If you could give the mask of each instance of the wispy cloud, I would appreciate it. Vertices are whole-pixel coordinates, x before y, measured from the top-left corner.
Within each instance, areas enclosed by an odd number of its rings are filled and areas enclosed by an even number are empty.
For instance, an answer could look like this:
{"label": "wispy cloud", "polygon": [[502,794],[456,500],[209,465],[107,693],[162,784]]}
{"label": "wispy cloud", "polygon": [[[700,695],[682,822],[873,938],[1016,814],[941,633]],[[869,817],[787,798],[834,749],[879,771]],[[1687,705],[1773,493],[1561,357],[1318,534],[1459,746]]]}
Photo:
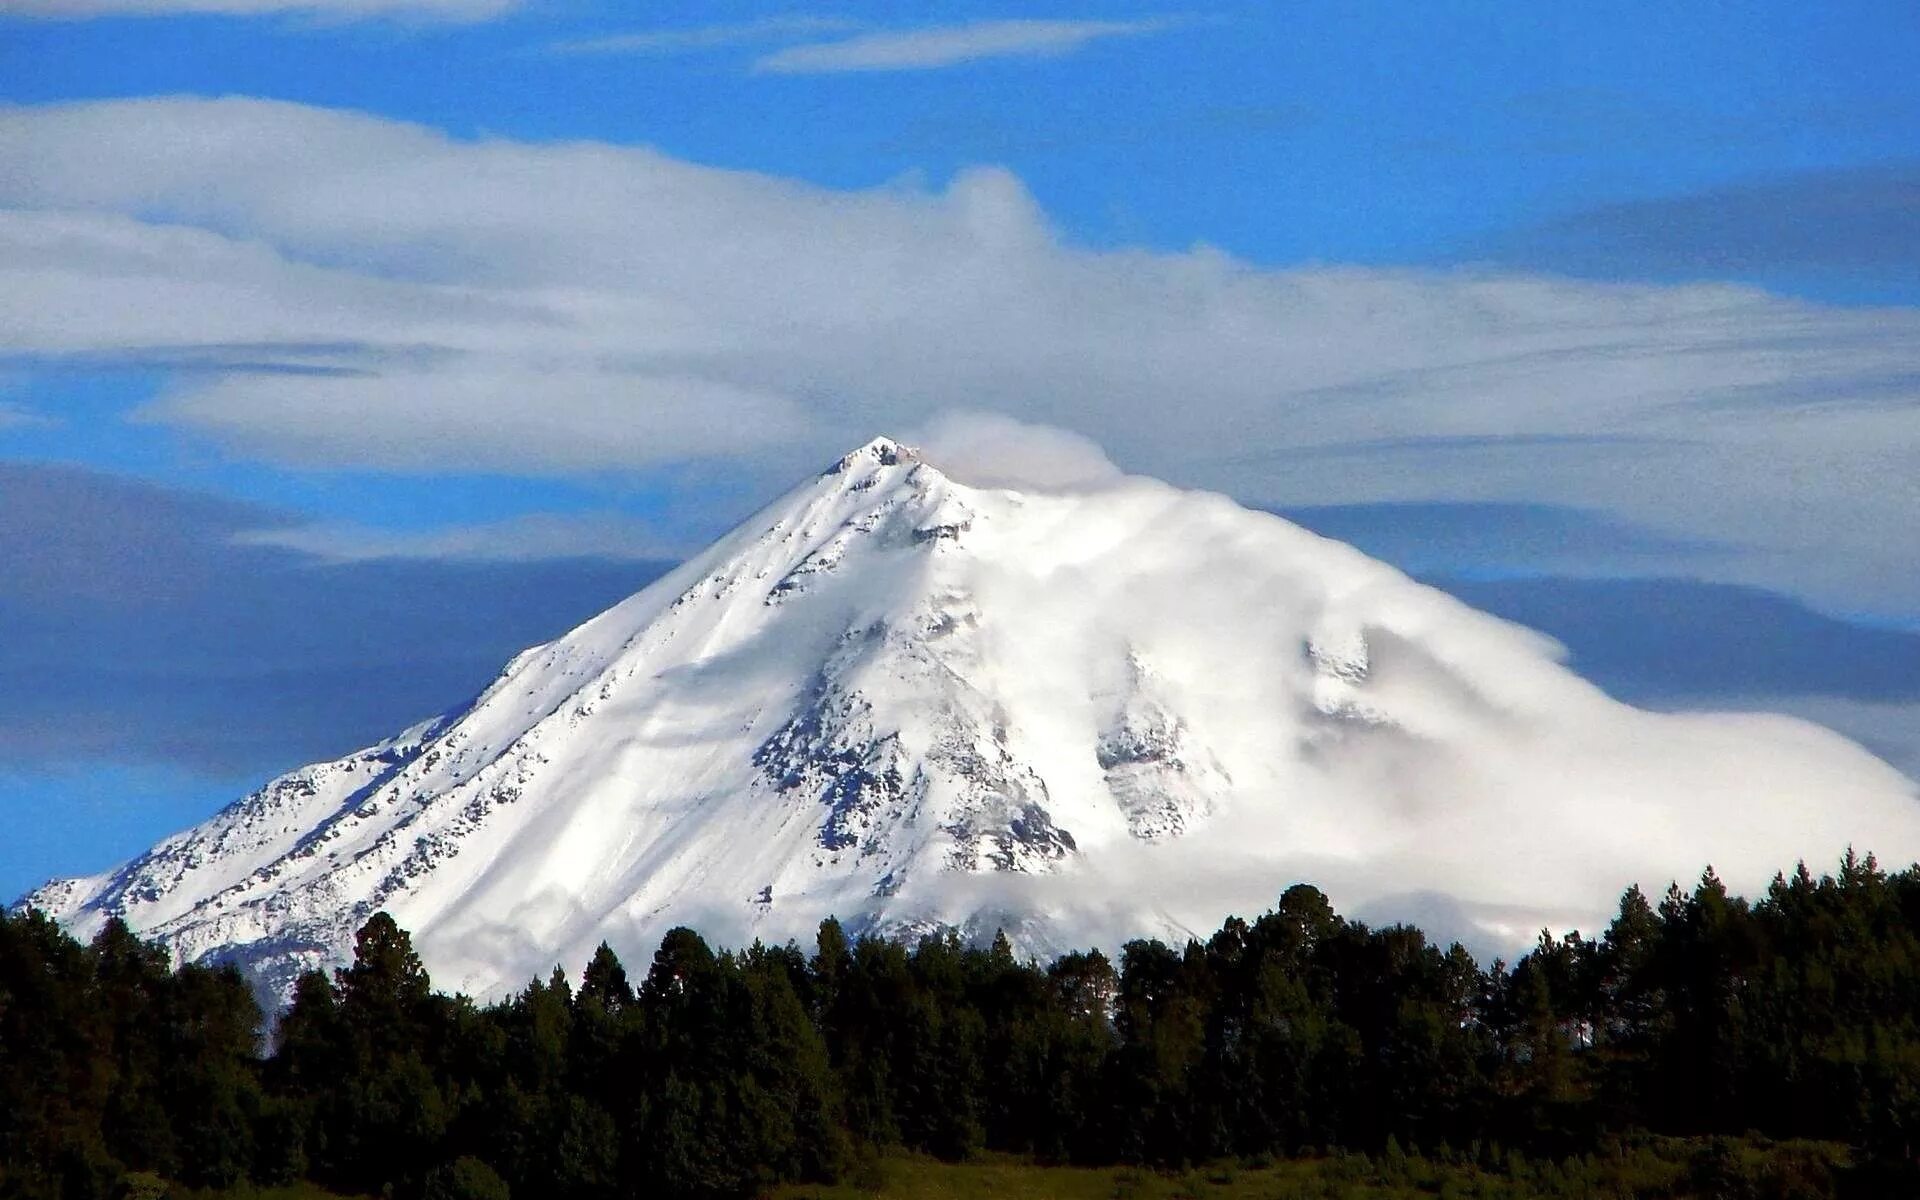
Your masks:
{"label": "wispy cloud", "polygon": [[[562,632],[657,577],[660,563],[584,554],[536,563],[493,552],[323,557],[235,538],[239,532],[282,526],[288,514],[88,470],[0,462],[0,607],[8,621],[0,645],[0,773],[75,762],[164,763],[196,772],[261,774],[365,744],[483,687],[512,653]],[[21,862],[8,862],[7,838],[0,838],[0,872]],[[423,544],[392,549],[454,549]]]}
{"label": "wispy cloud", "polygon": [[0,400],[0,430],[40,425],[47,423],[47,419],[25,409],[16,404]]}
{"label": "wispy cloud", "polygon": [[864,23],[848,18],[806,15],[774,16],[752,21],[681,28],[663,28],[551,43],[545,49],[559,54],[596,54],[642,56],[662,56],[692,53],[786,38],[839,34],[862,28]]}
{"label": "wispy cloud", "polygon": [[1729,184],[1689,194],[1620,202],[1581,211],[1544,226],[1509,234],[1489,249],[1501,261],[1588,274],[1644,274],[1659,277],[1714,277],[1772,271],[1843,273],[1850,277],[1895,277],[1910,281],[1920,274],[1920,160],[1838,169],[1815,170]]}
{"label": "wispy cloud", "polygon": [[497,17],[519,6],[523,0],[15,0],[4,6],[4,15],[57,20],[112,16],[129,17],[198,14],[237,16],[309,16],[343,20],[383,17],[453,21],[474,21]]}
{"label": "wispy cloud", "polygon": [[242,531],[233,537],[236,544],[287,549],[332,564],[402,559],[471,562],[534,562],[573,558],[646,561],[680,558],[696,548],[664,537],[653,525],[618,512],[577,514],[530,514],[501,521],[417,531],[397,531],[342,524],[284,525]]}
{"label": "wispy cloud", "polygon": [[969,169],[939,188],[827,189],[777,177],[702,167],[643,148],[469,139],[367,115],[255,100],[152,99],[1,109],[0,208],[0,355],[21,362],[141,355],[169,380],[143,418],[257,459],[354,470],[574,475],[688,470],[744,503],[876,432],[910,430],[946,408],[991,409],[1096,435],[1124,467],[1279,505],[1446,499],[1564,504],[1734,548],[1710,561],[1677,552],[1670,567],[1788,591],[1846,612],[1920,610],[1919,494],[1920,311],[1823,307],[1726,285],[1603,285],[1523,274],[1258,267],[1217,251],[1096,250],[1064,243],[1020,180],[1003,170]]}
{"label": "wispy cloud", "polygon": [[1097,40],[1148,35],[1168,30],[1180,23],[1174,18],[1162,17],[1121,21],[1014,19],[981,21],[908,30],[868,32],[840,40],[791,46],[769,54],[754,62],[755,71],[785,74],[900,71],[938,69],[986,59],[1055,57],[1072,53]]}

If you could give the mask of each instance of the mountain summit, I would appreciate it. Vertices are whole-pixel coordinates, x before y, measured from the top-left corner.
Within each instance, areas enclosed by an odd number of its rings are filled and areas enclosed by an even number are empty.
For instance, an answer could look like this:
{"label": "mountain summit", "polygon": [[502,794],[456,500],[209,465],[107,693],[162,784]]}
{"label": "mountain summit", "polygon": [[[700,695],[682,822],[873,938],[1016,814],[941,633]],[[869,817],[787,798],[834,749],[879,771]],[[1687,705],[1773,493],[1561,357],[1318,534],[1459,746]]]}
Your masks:
{"label": "mountain summit", "polygon": [[856,929],[1006,931],[1030,952],[1211,928],[1227,911],[1261,911],[1291,881],[1313,880],[1363,917],[1419,919],[1430,928],[1505,948],[1546,924],[1595,926],[1625,883],[1692,876],[1711,860],[1732,885],[1753,886],[1798,855],[1828,860],[1852,844],[1905,860],[1920,852],[1920,807],[1906,778],[1833,733],[1789,718],[1650,714],[1616,703],[1561,666],[1546,639],[1473,610],[1354,550],[1223,498],[1129,477],[1049,491],[967,486],[922,453],[883,437],[851,452],[666,577],[554,642],[523,652],[467,706],[344,758],[296,770],[112,872],[48,885],[26,898],[84,934],[116,914],[184,959],[236,960],[277,991],[301,969],[341,962],[366,916],[385,908],[410,930],[441,983],[492,996],[606,941],[635,958],[675,923],[725,941],[805,939],[829,913]]}

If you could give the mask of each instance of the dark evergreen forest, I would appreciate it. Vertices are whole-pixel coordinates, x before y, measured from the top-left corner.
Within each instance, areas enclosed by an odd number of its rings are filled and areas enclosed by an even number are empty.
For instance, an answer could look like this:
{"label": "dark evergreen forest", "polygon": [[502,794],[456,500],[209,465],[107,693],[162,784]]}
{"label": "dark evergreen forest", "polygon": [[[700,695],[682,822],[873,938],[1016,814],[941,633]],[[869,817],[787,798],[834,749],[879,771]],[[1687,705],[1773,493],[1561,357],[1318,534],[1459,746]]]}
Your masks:
{"label": "dark evergreen forest", "polygon": [[1920,1195],[1920,867],[1891,874],[1850,854],[1834,876],[1783,875],[1754,903],[1730,895],[1710,870],[1690,893],[1673,887],[1655,902],[1633,888],[1599,938],[1546,936],[1519,962],[1481,968],[1463,949],[1433,946],[1418,929],[1343,921],[1314,887],[1293,886],[1258,920],[1231,919],[1204,944],[1129,943],[1116,963],[1092,951],[1041,964],[936,936],[911,948],[822,926],[816,944],[715,952],[692,930],[674,929],[635,976],[603,945],[576,986],[562,970],[493,1006],[435,992],[405,932],[383,913],[360,929],[353,966],[303,977],[267,1048],[249,986],[233,968],[178,967],[116,923],[82,946],[38,912],[0,917],[0,1198],[113,1197],[130,1171],[212,1188],[308,1180],[341,1193],[422,1197],[746,1196],[786,1180],[832,1181],[863,1156],[901,1147],[951,1159],[989,1148],[1052,1161],[1162,1165],[1338,1152],[1581,1156],[1636,1132],[1822,1139],[1852,1146],[1852,1195]]}

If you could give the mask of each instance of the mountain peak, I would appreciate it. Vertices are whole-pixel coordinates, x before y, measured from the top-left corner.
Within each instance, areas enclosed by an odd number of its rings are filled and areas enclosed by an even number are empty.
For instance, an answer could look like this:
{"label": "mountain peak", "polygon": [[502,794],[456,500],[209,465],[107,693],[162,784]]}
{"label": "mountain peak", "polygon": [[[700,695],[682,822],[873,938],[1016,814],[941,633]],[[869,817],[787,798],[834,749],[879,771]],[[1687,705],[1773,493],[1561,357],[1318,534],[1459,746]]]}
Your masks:
{"label": "mountain peak", "polygon": [[353,755],[293,772],[110,873],[48,886],[27,899],[87,936],[116,915],[185,961],[235,961],[281,995],[300,970],[345,962],[359,924],[383,908],[406,926],[445,985],[490,996],[607,943],[635,962],[675,923],[727,944],[807,938],[828,914],[855,932],[991,934],[1003,926],[1029,954],[1214,928],[1228,912],[1261,912],[1289,883],[1308,878],[1369,919],[1419,919],[1431,930],[1505,953],[1540,928],[1602,925],[1626,882],[1690,877],[1711,860],[1734,888],[1761,887],[1777,864],[1864,844],[1903,860],[1920,852],[1920,813],[1899,773],[1828,732],[1783,718],[1667,716],[1621,706],[1559,665],[1542,638],[1472,610],[1347,547],[1218,497],[1117,477],[1097,490],[1005,490],[953,485],[913,448],[882,436],[776,500],[693,560],[555,642],[524,652],[467,707]]}
{"label": "mountain peak", "polygon": [[828,470],[827,474],[843,474],[862,464],[874,463],[883,466],[896,466],[905,463],[919,463],[924,461],[922,454],[917,448],[908,446],[884,435],[875,437],[868,442],[843,456]]}

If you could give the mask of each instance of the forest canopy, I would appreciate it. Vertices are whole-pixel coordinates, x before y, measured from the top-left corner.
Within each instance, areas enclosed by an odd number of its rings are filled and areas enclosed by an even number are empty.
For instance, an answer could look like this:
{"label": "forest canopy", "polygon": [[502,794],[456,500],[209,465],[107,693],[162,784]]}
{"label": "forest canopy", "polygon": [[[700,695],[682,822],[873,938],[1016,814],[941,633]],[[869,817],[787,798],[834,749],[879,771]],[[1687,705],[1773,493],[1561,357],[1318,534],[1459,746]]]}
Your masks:
{"label": "forest canopy", "polygon": [[1257,920],[1228,919],[1205,943],[1130,942],[1114,961],[1092,949],[1042,964],[943,935],[908,946],[821,925],[815,945],[715,950],[691,929],[674,929],[635,975],[603,944],[576,979],[560,969],[494,1005],[436,991],[406,932],[382,912],[361,928],[351,966],[304,975],[269,1037],[247,981],[233,966],[178,965],[116,921],[83,946],[40,912],[0,915],[0,1197],[114,1197],[131,1171],[213,1188],[307,1180],[343,1193],[413,1197],[747,1196],[788,1181],[832,1182],[862,1156],[899,1148],[955,1160],[987,1148],[1053,1162],[1162,1166],[1348,1152],[1565,1158],[1599,1153],[1635,1133],[1706,1139],[1728,1134],[1845,1143],[1864,1195],[1915,1187],[1920,1115],[1920,867],[1891,874],[1850,853],[1833,875],[1783,874],[1754,902],[1730,895],[1710,869],[1691,891],[1625,892],[1612,923],[1596,937],[1548,935],[1518,962],[1485,965],[1406,926],[1375,928],[1341,918],[1315,887],[1292,886]]}

